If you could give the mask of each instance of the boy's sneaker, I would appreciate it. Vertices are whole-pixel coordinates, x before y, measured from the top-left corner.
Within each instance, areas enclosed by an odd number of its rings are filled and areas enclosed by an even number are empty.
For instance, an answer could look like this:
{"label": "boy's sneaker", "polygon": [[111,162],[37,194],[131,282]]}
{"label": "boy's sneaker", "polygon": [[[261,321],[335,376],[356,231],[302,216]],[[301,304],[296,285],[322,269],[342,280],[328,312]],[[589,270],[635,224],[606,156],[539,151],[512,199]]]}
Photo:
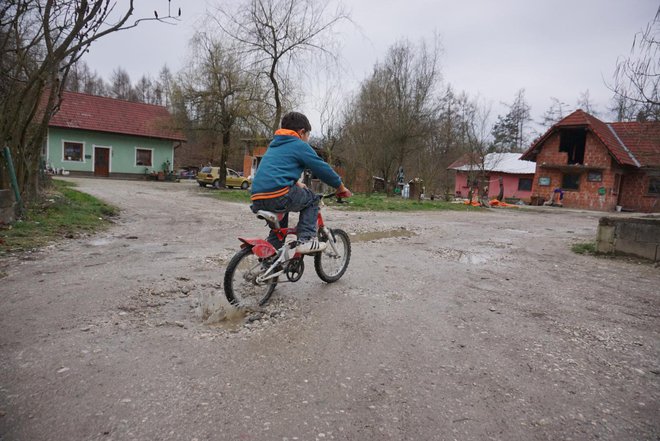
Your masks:
{"label": "boy's sneaker", "polygon": [[315,237],[305,242],[300,244],[296,248],[296,252],[302,254],[310,254],[323,251],[327,248],[327,243],[323,242],[319,242],[317,238]]}

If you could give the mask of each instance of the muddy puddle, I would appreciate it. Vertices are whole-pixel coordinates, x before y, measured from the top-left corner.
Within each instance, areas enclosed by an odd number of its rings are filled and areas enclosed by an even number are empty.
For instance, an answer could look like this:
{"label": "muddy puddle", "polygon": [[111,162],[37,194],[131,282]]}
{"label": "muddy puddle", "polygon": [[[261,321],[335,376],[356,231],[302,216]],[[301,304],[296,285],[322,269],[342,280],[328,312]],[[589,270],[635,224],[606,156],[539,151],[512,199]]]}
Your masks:
{"label": "muddy puddle", "polygon": [[413,232],[402,228],[399,229],[389,230],[368,232],[352,234],[351,239],[352,242],[362,242],[382,239],[391,238],[407,238],[417,235]]}
{"label": "muddy puddle", "polygon": [[243,327],[247,321],[249,314],[247,311],[234,308],[229,307],[225,308],[219,308],[206,317],[202,314],[203,323],[212,328],[217,328],[230,331],[235,331]]}
{"label": "muddy puddle", "polygon": [[270,307],[268,304],[264,309],[254,310],[248,310],[230,307],[223,307],[214,311],[206,320],[202,314],[202,323],[208,328],[244,335],[253,331],[257,331],[267,329],[281,322],[291,315],[291,311],[286,312]]}
{"label": "muddy puddle", "polygon": [[197,311],[202,324],[208,327],[233,333],[262,329],[281,321],[291,314],[291,305],[285,305],[280,301],[273,301],[264,307],[244,308],[236,308],[230,305],[219,296],[215,295],[203,295],[202,293]]}

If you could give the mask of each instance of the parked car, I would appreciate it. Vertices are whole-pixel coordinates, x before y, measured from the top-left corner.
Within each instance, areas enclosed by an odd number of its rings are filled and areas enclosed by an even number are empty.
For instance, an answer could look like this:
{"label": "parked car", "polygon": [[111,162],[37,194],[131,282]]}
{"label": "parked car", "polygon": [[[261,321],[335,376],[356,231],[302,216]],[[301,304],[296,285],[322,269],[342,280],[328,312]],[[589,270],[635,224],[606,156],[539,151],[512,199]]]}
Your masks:
{"label": "parked car", "polygon": [[194,170],[189,170],[181,169],[183,170],[179,170],[179,179],[188,179],[193,180],[191,179],[196,179],[196,174]]}
{"label": "parked car", "polygon": [[[200,186],[204,187],[207,185],[211,185],[215,188],[219,188],[219,167],[203,167],[197,175],[197,181]],[[242,189],[247,189],[251,184],[250,180],[244,177],[240,176],[237,172],[232,169],[226,168],[226,186],[230,188],[239,187]]]}

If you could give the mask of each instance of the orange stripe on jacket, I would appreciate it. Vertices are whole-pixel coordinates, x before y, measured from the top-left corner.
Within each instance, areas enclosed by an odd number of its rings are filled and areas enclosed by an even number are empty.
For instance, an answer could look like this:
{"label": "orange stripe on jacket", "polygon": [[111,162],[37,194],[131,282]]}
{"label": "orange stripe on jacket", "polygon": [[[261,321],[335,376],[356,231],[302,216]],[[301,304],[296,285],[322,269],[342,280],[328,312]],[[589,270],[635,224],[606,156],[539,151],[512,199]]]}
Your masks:
{"label": "orange stripe on jacket", "polygon": [[276,129],[275,135],[294,136],[298,138],[300,138],[300,135],[295,131],[288,129],[278,129],[277,131]]}
{"label": "orange stripe on jacket", "polygon": [[259,200],[276,198],[282,196],[286,194],[288,194],[290,187],[285,187],[281,189],[276,191],[270,192],[256,193],[250,196],[252,201]]}

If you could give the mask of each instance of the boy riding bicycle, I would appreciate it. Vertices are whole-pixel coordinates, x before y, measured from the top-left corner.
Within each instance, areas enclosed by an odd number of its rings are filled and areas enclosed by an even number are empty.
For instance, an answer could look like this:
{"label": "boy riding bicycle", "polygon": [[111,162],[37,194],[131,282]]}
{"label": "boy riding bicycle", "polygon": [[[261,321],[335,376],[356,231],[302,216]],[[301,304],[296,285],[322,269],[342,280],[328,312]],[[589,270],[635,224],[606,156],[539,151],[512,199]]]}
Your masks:
{"label": "boy riding bicycle", "polygon": [[[299,244],[295,251],[301,254],[308,254],[323,251],[327,244],[317,240],[316,221],[319,208],[319,197],[299,181],[304,169],[309,169],[326,184],[337,189],[337,198],[348,198],[353,194],[344,186],[339,175],[325,162],[318,156],[308,143],[311,129],[309,121],[303,113],[289,112],[281,119],[281,128],[276,133],[260,163],[252,182],[251,209],[256,214],[260,209],[285,214],[279,225],[284,228],[288,226],[288,212],[299,212],[299,220],[296,229]],[[272,230],[267,240],[277,249],[283,244]]]}

